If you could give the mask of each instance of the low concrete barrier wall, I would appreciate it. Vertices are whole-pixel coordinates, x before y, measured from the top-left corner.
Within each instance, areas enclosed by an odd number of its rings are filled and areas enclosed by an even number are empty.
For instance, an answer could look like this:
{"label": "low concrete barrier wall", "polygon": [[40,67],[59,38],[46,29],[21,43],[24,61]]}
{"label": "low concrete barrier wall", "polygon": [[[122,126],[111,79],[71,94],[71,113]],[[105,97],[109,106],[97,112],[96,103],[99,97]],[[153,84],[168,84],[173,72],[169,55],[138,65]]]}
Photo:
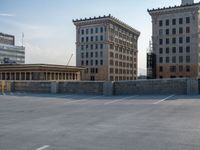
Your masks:
{"label": "low concrete barrier wall", "polygon": [[103,86],[104,82],[93,82],[88,81],[84,82],[85,81],[80,81],[78,82],[59,82],[58,85],[58,93],[64,93],[81,94],[86,94],[99,95],[103,95]]}
{"label": "low concrete barrier wall", "polygon": [[13,86],[11,88],[13,92],[21,92],[36,93],[51,93],[51,82],[35,82],[29,81],[31,82],[25,81],[15,81],[14,83],[13,81],[11,85]]}
{"label": "low concrete barrier wall", "polygon": [[11,88],[12,92],[20,92],[43,93],[57,93],[76,94],[80,94],[103,95],[107,96],[112,95],[140,95],[149,94],[147,95],[156,94],[187,94],[189,95],[194,94],[198,94],[200,91],[200,81],[197,79],[192,79],[183,78],[179,79],[164,79],[148,80],[126,81],[104,82],[88,81],[54,82],[28,81],[12,81],[11,84]]}

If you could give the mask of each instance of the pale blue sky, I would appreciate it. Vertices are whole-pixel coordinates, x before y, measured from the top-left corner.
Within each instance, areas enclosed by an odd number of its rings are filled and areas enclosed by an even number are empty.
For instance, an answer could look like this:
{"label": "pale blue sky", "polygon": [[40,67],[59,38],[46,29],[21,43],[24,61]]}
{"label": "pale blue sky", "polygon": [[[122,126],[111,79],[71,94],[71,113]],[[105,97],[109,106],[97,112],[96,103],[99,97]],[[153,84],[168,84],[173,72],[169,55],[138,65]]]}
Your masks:
{"label": "pale blue sky", "polygon": [[26,63],[43,63],[66,64],[71,54],[74,54],[70,65],[75,65],[75,27],[72,22],[72,19],[106,15],[110,14],[140,31],[141,35],[139,39],[139,73],[144,74],[146,66],[146,51],[148,47],[149,41],[151,38],[151,19],[147,11],[147,9],[169,6],[180,5],[182,0],[119,0],[0,0],[0,32],[12,34],[16,36],[16,44],[21,45],[21,35],[23,31],[25,36],[24,43],[26,47]]}

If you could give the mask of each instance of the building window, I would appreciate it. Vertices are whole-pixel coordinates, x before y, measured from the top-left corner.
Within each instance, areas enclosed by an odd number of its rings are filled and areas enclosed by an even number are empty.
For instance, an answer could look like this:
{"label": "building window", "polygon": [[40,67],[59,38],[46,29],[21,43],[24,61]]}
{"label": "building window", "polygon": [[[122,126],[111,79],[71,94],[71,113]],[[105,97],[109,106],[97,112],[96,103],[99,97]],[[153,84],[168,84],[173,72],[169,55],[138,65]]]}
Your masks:
{"label": "building window", "polygon": [[98,36],[97,37],[96,35],[95,40],[98,41]]}
{"label": "building window", "polygon": [[91,60],[90,63],[91,66],[93,66],[93,60]]}
{"label": "building window", "polygon": [[100,55],[101,59],[103,56],[103,52],[101,50]]}
{"label": "building window", "polygon": [[89,30],[87,28],[86,30],[86,34],[89,34]]}
{"label": "building window", "polygon": [[89,37],[86,37],[86,42],[88,42],[89,41]]}
{"label": "building window", "polygon": [[190,63],[190,56],[186,56],[186,63]]}
{"label": "building window", "polygon": [[179,18],[179,24],[183,24],[183,18]]}
{"label": "building window", "polygon": [[189,24],[190,22],[190,17],[186,17],[186,23]]}
{"label": "building window", "polygon": [[163,43],[163,39],[159,39],[159,44],[162,45]]}
{"label": "building window", "polygon": [[100,49],[103,49],[103,44],[100,44]]}
{"label": "building window", "polygon": [[190,37],[186,37],[186,43],[190,43]]}
{"label": "building window", "polygon": [[163,67],[161,65],[159,68],[159,72],[163,72]]}
{"label": "building window", "polygon": [[186,48],[186,52],[189,53],[190,53],[190,46],[187,46]]}
{"label": "building window", "polygon": [[163,21],[161,20],[160,19],[159,24],[160,27],[163,26]]}
{"label": "building window", "polygon": [[167,29],[165,31],[167,36],[168,34],[169,36],[169,29]]}
{"label": "building window", "polygon": [[82,35],[84,35],[84,29],[82,29],[81,32]]}
{"label": "building window", "polygon": [[167,47],[166,50],[166,54],[169,54],[169,47]]}
{"label": "building window", "polygon": [[179,29],[179,34],[183,34],[183,28],[181,26]]}
{"label": "building window", "polygon": [[87,50],[89,46],[87,44],[86,46],[86,50]]}
{"label": "building window", "polygon": [[179,63],[183,63],[183,56],[179,56]]}
{"label": "building window", "polygon": [[81,50],[84,50],[84,45],[81,45]]}
{"label": "building window", "polygon": [[170,72],[176,72],[176,66],[170,66]]}
{"label": "building window", "polygon": [[190,66],[186,66],[186,72],[190,72]]}
{"label": "building window", "polygon": [[84,61],[82,59],[81,64],[82,65],[84,65]]}
{"label": "building window", "polygon": [[91,52],[90,55],[91,59],[93,56],[93,52]]}
{"label": "building window", "polygon": [[159,35],[163,35],[163,29],[159,29]]}
{"label": "building window", "polygon": [[160,48],[159,51],[160,54],[164,53],[163,52],[163,48]]}
{"label": "building window", "polygon": [[172,30],[172,34],[175,35],[176,33],[176,28],[173,28]]}
{"label": "building window", "polygon": [[95,56],[97,59],[98,56],[98,52],[95,52]]}
{"label": "building window", "polygon": [[172,49],[172,53],[176,53],[176,47],[173,47]]}
{"label": "building window", "polygon": [[98,65],[98,60],[96,60],[95,63],[95,65]]}
{"label": "building window", "polygon": [[176,19],[173,19],[172,21],[172,25],[176,25]]}
{"label": "building window", "polygon": [[93,36],[91,36],[90,39],[93,43]]}
{"label": "building window", "polygon": [[101,33],[103,33],[103,27],[101,27],[100,30]]}
{"label": "building window", "polygon": [[163,57],[160,57],[159,60],[160,63],[163,63]]}
{"label": "building window", "polygon": [[183,70],[183,66],[179,66],[179,72],[182,72]]}
{"label": "building window", "polygon": [[179,53],[183,53],[183,47],[179,47]]}
{"label": "building window", "polygon": [[166,63],[169,63],[170,59],[169,61],[169,57],[166,57]]}
{"label": "building window", "polygon": [[88,58],[88,52],[86,52],[86,58]]}
{"label": "building window", "polygon": [[95,49],[98,49],[98,44],[95,44]]}
{"label": "building window", "polygon": [[176,63],[176,56],[173,56],[172,59],[172,63]]}
{"label": "building window", "polygon": [[90,29],[91,34],[93,34],[93,28]]}
{"label": "building window", "polygon": [[81,58],[84,58],[84,53],[81,53]]}
{"label": "building window", "polygon": [[168,18],[165,22],[166,26],[169,26],[169,20]]}
{"label": "building window", "polygon": [[176,44],[176,38],[172,38],[172,43],[175,44]]}
{"label": "building window", "polygon": [[95,28],[95,32],[98,33],[98,28]]}
{"label": "building window", "polygon": [[88,66],[88,60],[86,60],[86,66]]}
{"label": "building window", "polygon": [[166,38],[166,44],[169,44],[169,38]]}
{"label": "building window", "polygon": [[90,48],[92,51],[94,47],[93,48],[93,44],[92,45],[91,43]]}
{"label": "building window", "polygon": [[100,65],[103,65],[103,60],[100,60]]}
{"label": "building window", "polygon": [[103,41],[103,35],[101,35],[100,38],[101,41]]}
{"label": "building window", "polygon": [[181,37],[179,37],[179,43],[182,44],[183,42],[183,38]]}
{"label": "building window", "polygon": [[186,33],[190,33],[190,27],[186,27]]}
{"label": "building window", "polygon": [[82,37],[81,40],[81,42],[84,42],[84,37]]}

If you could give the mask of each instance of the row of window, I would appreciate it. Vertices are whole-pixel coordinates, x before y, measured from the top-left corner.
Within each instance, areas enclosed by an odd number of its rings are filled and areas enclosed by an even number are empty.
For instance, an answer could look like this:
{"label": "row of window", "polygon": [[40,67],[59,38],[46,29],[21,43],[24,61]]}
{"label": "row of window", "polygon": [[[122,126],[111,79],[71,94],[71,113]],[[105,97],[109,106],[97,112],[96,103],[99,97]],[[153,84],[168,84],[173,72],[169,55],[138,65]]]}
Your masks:
{"label": "row of window", "polygon": [[133,72],[133,70],[119,69],[117,68],[113,69],[115,68],[110,68],[110,74],[114,74],[112,73],[119,74],[124,74],[128,75],[129,74],[134,74],[132,73],[136,74],[137,73],[135,69]]}
{"label": "row of window", "polygon": [[95,50],[99,49],[103,49],[104,48],[104,44],[92,44],[88,45],[81,45],[81,50],[90,50],[88,49],[92,50],[97,49]]}
{"label": "row of window", "polygon": [[[126,54],[124,53],[129,54],[133,55],[131,54],[133,54],[133,50],[132,50],[128,48],[124,48],[121,46],[114,46],[112,43],[110,46],[111,51],[112,50],[113,50]],[[134,52],[135,57],[137,54],[137,52]]]}
{"label": "row of window", "polygon": [[[188,53],[190,53],[191,49],[190,50],[190,46],[186,46],[185,48],[185,52]],[[171,52],[172,53],[177,53],[177,47],[172,47]],[[183,53],[183,48],[181,45],[179,48],[178,46],[178,51],[179,53]],[[168,54],[170,53],[170,48],[168,47],[165,48],[165,53]],[[159,54],[163,54],[164,53],[164,49],[163,48],[159,48]]]}
{"label": "row of window", "polygon": [[110,76],[110,79],[111,81],[116,80],[116,81],[121,80],[134,80],[132,79],[136,80],[136,77],[132,78],[134,77],[129,77],[121,76],[117,76],[113,77],[115,76]]}
{"label": "row of window", "polygon": [[[179,34],[183,34],[184,31],[183,30],[184,28],[183,27],[179,27],[179,29],[173,28],[170,33],[170,29],[164,29],[166,30],[162,29],[159,29],[159,35],[163,35],[165,30],[165,35],[168,35],[173,34],[171,35]],[[190,33],[190,27],[186,27],[185,29],[185,33]]]}
{"label": "row of window", "polygon": [[106,27],[95,27],[97,28],[92,28],[88,29],[90,28],[85,29],[81,29],[81,35],[85,35],[86,33],[86,35],[90,34],[99,33],[103,33],[105,31],[106,33]]}
{"label": "row of window", "polygon": [[104,40],[104,36],[102,35],[98,36],[94,36],[88,37],[89,36],[85,37],[81,37],[81,41],[82,43],[85,42],[90,42],[99,41],[103,41]]}
{"label": "row of window", "polygon": [[[182,72],[187,71],[185,72],[190,72],[190,70],[191,70],[189,65],[185,66],[185,67],[181,65],[180,66],[176,67],[178,66],[170,66],[170,70],[169,68],[170,72]],[[163,72],[164,71],[164,67],[162,66],[159,67],[159,72]]]}
{"label": "row of window", "polygon": [[176,25],[178,24],[181,25],[185,23],[188,24],[192,21],[190,21],[190,17],[184,17],[186,18],[181,18],[175,19],[177,18],[163,20],[159,20],[159,26],[161,27],[165,25],[165,26]]}
{"label": "row of window", "polygon": [[116,65],[115,66],[123,67],[127,67],[130,68],[128,67],[132,68],[135,67],[133,68],[137,68],[137,64],[136,63],[132,64],[133,63],[128,63],[116,61],[110,60],[110,65],[112,66]]}
{"label": "row of window", "polygon": [[[183,63],[184,61],[184,57],[183,56],[175,57],[177,56],[174,56],[170,57],[164,57],[166,58],[162,57],[159,57],[159,63]],[[188,63],[190,63],[191,59],[190,60],[190,56],[186,56],[185,58],[185,62]]]}
{"label": "row of window", "polygon": [[87,60],[85,61],[83,60],[82,59],[81,64],[82,66],[87,65],[85,66],[92,65],[90,66],[97,65],[95,66],[102,65],[103,65],[103,60],[98,61],[100,60],[89,60],[91,61]]}
{"label": "row of window", "polygon": [[[165,39],[165,43],[166,45],[171,44],[169,43],[176,44],[177,42],[177,38],[175,37],[171,38],[173,39],[167,38]],[[179,37],[178,39],[179,43],[180,44],[184,43],[184,38],[183,37]],[[190,37],[188,36],[186,37],[185,38],[185,43],[190,43]],[[159,39],[159,44],[162,45],[164,44],[164,39]],[[170,41],[171,39],[171,42]]]}
{"label": "row of window", "polygon": [[87,58],[91,57],[89,58],[97,57],[95,58],[100,57],[102,58],[103,57],[103,53],[102,50],[99,54],[99,52],[96,52],[92,53],[94,52],[87,53],[89,52],[83,53],[81,53],[81,58]]}
{"label": "row of window", "polygon": [[[130,61],[128,60],[132,61],[133,59],[133,57],[128,56],[116,53],[115,52],[115,56],[113,52],[110,52],[110,57],[113,58],[120,59],[121,60],[125,60]],[[136,57],[135,60],[136,62]]]}

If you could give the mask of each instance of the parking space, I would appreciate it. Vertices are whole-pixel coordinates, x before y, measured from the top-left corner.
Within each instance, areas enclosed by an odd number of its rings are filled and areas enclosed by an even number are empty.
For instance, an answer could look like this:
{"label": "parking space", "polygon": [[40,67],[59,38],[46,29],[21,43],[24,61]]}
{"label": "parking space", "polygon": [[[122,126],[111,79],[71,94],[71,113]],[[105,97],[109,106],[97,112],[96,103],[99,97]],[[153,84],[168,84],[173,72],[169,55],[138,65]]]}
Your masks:
{"label": "parking space", "polygon": [[158,149],[169,150],[200,150],[200,95],[189,96],[175,95],[150,95],[112,96],[108,97],[102,96],[74,95],[59,95],[37,94],[26,94],[17,93],[8,95],[0,95],[0,149],[5,150],[64,150],[68,149],[73,150],[144,150],[154,150]]}

